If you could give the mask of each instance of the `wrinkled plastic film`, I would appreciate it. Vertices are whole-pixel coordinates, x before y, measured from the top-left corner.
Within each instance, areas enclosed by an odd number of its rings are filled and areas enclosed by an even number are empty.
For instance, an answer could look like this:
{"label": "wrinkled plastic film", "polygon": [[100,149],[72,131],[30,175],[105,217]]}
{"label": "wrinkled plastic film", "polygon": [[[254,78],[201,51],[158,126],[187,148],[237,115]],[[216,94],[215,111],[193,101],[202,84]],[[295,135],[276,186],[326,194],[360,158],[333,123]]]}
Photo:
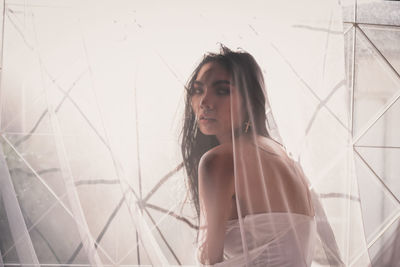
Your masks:
{"label": "wrinkled plastic film", "polygon": [[[400,211],[396,186],[397,169],[393,163],[397,157],[398,77],[394,50],[385,36],[397,41],[396,17],[383,16],[385,26],[370,26],[379,19],[367,12],[376,5],[395,10],[393,2],[348,4],[354,9],[344,18],[337,2],[300,1],[288,7],[286,3],[212,3],[160,3],[148,4],[120,1],[110,3],[47,1],[34,2],[13,0],[5,2],[1,94],[1,137],[7,175],[2,175],[2,199],[6,198],[1,207],[0,236],[2,259],[4,263],[108,266],[143,264],[162,265],[196,265],[207,230],[204,213],[198,218],[189,194],[187,177],[179,145],[184,109],[185,83],[204,53],[219,51],[221,43],[234,51],[247,51],[255,58],[264,77],[266,124],[270,137],[261,139],[254,131],[255,120],[248,103],[243,103],[250,127],[244,140],[245,121],[233,114],[230,122],[241,127],[241,132],[232,128],[232,145],[236,214],[226,221],[222,261],[214,265],[270,266],[287,264],[291,254],[304,265],[319,266],[368,266],[372,260],[378,266],[396,259],[387,251],[395,251],[396,232]],[[231,84],[246,88],[240,69],[232,69]],[[347,20],[359,11],[360,27]],[[375,78],[375,73],[381,73],[382,78]],[[348,57],[345,63],[343,47]]]}

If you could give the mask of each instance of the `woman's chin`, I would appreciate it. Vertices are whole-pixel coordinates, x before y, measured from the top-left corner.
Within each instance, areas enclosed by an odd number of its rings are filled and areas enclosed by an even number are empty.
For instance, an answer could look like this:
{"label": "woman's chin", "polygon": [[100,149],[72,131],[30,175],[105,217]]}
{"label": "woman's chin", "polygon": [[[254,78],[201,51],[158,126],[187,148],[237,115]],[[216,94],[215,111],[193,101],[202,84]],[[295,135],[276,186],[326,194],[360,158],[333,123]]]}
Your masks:
{"label": "woman's chin", "polygon": [[210,136],[215,135],[217,134],[213,131],[205,130],[200,130],[200,131],[203,135]]}
{"label": "woman's chin", "polygon": [[216,135],[218,134],[218,130],[217,132],[213,127],[205,127],[201,125],[200,125],[199,129],[202,134],[205,135],[209,136],[212,135]]}

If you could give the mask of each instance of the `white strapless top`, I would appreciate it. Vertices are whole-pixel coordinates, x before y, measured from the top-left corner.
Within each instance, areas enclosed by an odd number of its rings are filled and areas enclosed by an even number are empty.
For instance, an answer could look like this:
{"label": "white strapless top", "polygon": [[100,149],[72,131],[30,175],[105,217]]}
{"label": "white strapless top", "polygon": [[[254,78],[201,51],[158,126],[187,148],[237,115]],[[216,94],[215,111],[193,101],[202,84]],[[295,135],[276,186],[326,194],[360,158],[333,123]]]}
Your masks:
{"label": "white strapless top", "polygon": [[[313,257],[314,249],[316,242],[316,225],[315,218],[301,214],[273,212],[273,213],[252,214],[245,217],[243,221],[245,232],[245,237],[249,254],[249,266],[254,266],[271,267],[275,266],[284,267],[295,267],[310,266]],[[212,266],[245,266],[246,259],[243,253],[242,239],[238,220],[229,220],[227,225],[224,243],[224,261]]]}

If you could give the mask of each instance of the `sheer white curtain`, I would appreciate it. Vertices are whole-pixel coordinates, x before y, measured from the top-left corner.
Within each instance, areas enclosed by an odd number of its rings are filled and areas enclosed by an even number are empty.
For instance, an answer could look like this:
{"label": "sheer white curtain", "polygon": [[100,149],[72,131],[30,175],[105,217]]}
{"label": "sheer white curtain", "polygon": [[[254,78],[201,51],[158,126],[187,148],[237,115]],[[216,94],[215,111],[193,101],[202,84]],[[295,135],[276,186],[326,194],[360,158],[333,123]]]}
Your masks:
{"label": "sheer white curtain", "polygon": [[[353,157],[352,131],[352,94],[345,81],[344,43],[341,8],[336,1],[318,1],[308,0],[285,3],[270,1],[214,2],[142,1],[24,1],[5,1],[2,43],[1,101],[1,142],[3,150],[1,170],[1,251],[4,264],[15,263],[30,265],[39,263],[104,265],[147,264],[159,265],[195,264],[197,220],[189,199],[179,146],[184,104],[184,85],[205,52],[218,51],[220,42],[234,50],[240,48],[251,53],[260,65],[264,75],[268,100],[267,111],[268,128],[272,137],[283,144],[293,160],[299,162],[326,215],[319,214],[320,229],[329,226],[336,241],[341,259],[346,266],[365,266],[369,264]],[[316,245],[323,250],[316,251],[312,266],[329,265],[329,251],[335,250],[333,243],[326,239]]]}

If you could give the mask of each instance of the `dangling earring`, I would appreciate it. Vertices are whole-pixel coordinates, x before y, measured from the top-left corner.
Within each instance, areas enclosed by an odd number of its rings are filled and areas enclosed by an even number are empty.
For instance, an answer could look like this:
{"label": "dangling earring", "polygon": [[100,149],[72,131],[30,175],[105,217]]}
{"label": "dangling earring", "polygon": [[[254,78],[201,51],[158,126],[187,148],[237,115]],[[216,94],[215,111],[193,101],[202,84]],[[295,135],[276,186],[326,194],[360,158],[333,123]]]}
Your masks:
{"label": "dangling earring", "polygon": [[251,125],[249,121],[249,119],[246,123],[245,121],[245,128],[244,132],[247,133]]}

